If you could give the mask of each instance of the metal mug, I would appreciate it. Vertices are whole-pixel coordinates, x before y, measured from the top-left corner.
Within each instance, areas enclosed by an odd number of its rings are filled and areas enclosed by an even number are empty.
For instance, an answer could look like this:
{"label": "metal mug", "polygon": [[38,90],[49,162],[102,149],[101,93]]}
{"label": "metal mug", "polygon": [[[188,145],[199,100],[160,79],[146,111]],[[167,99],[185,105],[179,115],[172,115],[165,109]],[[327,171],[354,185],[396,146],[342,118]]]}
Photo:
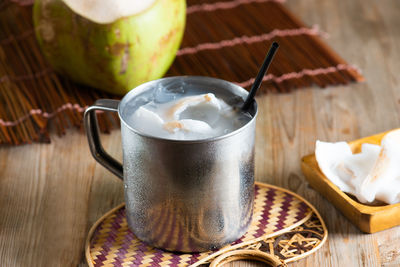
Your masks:
{"label": "metal mug", "polygon": [[[242,103],[248,94],[246,90],[230,82],[209,77],[187,76],[180,76],[160,79],[143,84],[130,91],[121,101],[102,99],[87,109],[84,115],[84,122],[91,152],[94,158],[123,181],[125,190],[126,212],[129,227],[138,238],[152,246],[172,251],[189,252],[200,252],[218,248],[239,239],[246,231],[251,222],[254,196],[254,158],[255,126],[257,111],[256,101],[251,107],[250,113],[253,117],[248,123],[236,130],[222,136],[199,140],[172,140],[154,137],[138,132],[133,125],[128,125],[129,117],[132,113],[132,102],[138,99],[141,95],[161,86],[177,85],[207,90],[211,90],[236,97]],[[118,112],[121,123],[123,165],[106,153],[100,142],[95,110]]]}

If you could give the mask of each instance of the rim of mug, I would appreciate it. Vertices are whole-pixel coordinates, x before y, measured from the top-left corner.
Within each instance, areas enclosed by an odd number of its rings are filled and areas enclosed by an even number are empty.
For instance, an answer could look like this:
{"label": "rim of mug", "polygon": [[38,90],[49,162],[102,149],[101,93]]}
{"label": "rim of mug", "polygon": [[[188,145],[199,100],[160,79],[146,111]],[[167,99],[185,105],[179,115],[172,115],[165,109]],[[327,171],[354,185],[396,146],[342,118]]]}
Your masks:
{"label": "rim of mug", "polygon": [[162,78],[150,81],[142,84],[134,88],[127,93],[121,100],[118,106],[118,115],[122,123],[132,131],[140,136],[161,141],[173,142],[180,143],[203,143],[216,141],[222,139],[224,139],[237,134],[241,132],[248,127],[255,121],[258,114],[258,106],[256,101],[254,98],[253,108],[251,108],[255,110],[253,117],[245,124],[239,128],[233,131],[226,134],[208,138],[200,139],[186,139],[182,140],[176,139],[171,139],[155,136],[141,132],[137,130],[133,127],[128,124],[122,117],[121,107],[124,104],[136,95],[144,92],[150,88],[153,83],[157,83],[163,80],[170,80],[178,78],[185,79],[212,80],[216,82],[223,83],[232,87],[244,94],[242,95],[237,95],[244,100],[248,93],[244,88],[236,84],[222,79],[212,77],[204,76],[200,76],[184,75],[182,76],[174,76]]}

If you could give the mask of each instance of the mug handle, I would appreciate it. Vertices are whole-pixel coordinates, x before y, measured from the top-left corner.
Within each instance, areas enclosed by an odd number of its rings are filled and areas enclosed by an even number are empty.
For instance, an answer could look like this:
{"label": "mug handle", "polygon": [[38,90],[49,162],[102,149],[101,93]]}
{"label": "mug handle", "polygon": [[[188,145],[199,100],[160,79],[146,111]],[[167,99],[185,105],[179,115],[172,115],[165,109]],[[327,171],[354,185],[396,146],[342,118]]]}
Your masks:
{"label": "mug handle", "polygon": [[118,112],[118,106],[120,102],[119,100],[105,99],[101,99],[96,101],[93,105],[87,108],[84,114],[84,125],[88,140],[91,153],[95,159],[97,161],[106,168],[118,177],[118,178],[123,179],[123,169],[122,164],[107,153],[104,149],[102,145],[100,140],[99,129],[97,121],[96,110]]}

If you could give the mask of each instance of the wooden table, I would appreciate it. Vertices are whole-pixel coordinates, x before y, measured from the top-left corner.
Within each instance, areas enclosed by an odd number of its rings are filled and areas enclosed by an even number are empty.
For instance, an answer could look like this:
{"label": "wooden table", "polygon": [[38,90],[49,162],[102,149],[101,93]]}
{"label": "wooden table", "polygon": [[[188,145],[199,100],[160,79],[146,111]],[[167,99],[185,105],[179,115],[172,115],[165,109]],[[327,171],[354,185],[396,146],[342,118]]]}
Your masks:
{"label": "wooden table", "polygon": [[[290,266],[400,266],[400,227],[373,234],[363,234],[336,210],[333,206],[314,190],[310,188],[300,170],[300,159],[303,155],[313,153],[315,139],[331,141],[350,140],[399,127],[400,117],[400,2],[396,0],[336,0],[323,1],[317,0],[288,0],[287,5],[309,25],[318,24],[331,35],[327,42],[347,60],[358,65],[366,77],[366,83],[319,90],[311,88],[284,95],[267,95],[258,98],[260,111],[257,125],[256,180],[288,188],[306,198],[319,210],[329,229],[329,238],[326,244],[316,253]],[[71,130],[62,138],[54,137],[52,144],[37,144],[18,147],[0,147],[0,266],[84,266],[84,241],[89,228],[102,214],[123,201],[123,187],[120,181],[93,160],[89,152],[85,136],[77,130]],[[121,155],[119,130],[103,137],[105,148],[114,155]],[[235,266],[255,266],[255,264],[240,262]]]}

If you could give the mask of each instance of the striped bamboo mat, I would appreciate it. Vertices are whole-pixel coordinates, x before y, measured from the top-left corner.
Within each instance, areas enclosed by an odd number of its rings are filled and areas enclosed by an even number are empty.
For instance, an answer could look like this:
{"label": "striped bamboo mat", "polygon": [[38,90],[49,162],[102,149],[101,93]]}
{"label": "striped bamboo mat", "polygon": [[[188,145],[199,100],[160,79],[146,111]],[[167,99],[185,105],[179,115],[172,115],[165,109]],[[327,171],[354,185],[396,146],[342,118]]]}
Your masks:
{"label": "striped bamboo mat", "polygon": [[[320,31],[317,26],[307,27],[285,8],[281,0],[187,0],[187,24],[183,42],[175,60],[167,75],[199,75],[215,77],[235,82],[248,90],[271,42],[278,41],[281,46],[268,75],[265,76],[261,92],[285,93],[297,88],[302,88],[314,85],[322,88],[331,85],[345,84],[364,80],[357,68],[349,64],[342,59],[322,41],[325,33]],[[0,144],[10,144],[15,145],[34,142],[50,142],[49,128],[53,128],[58,135],[63,135],[68,127],[74,126],[80,129],[83,111],[98,98],[117,98],[119,97],[76,84],[54,73],[44,60],[34,37],[32,23],[32,0],[5,0],[0,2]],[[99,120],[101,131],[107,132],[118,124],[115,115],[101,113]]]}

